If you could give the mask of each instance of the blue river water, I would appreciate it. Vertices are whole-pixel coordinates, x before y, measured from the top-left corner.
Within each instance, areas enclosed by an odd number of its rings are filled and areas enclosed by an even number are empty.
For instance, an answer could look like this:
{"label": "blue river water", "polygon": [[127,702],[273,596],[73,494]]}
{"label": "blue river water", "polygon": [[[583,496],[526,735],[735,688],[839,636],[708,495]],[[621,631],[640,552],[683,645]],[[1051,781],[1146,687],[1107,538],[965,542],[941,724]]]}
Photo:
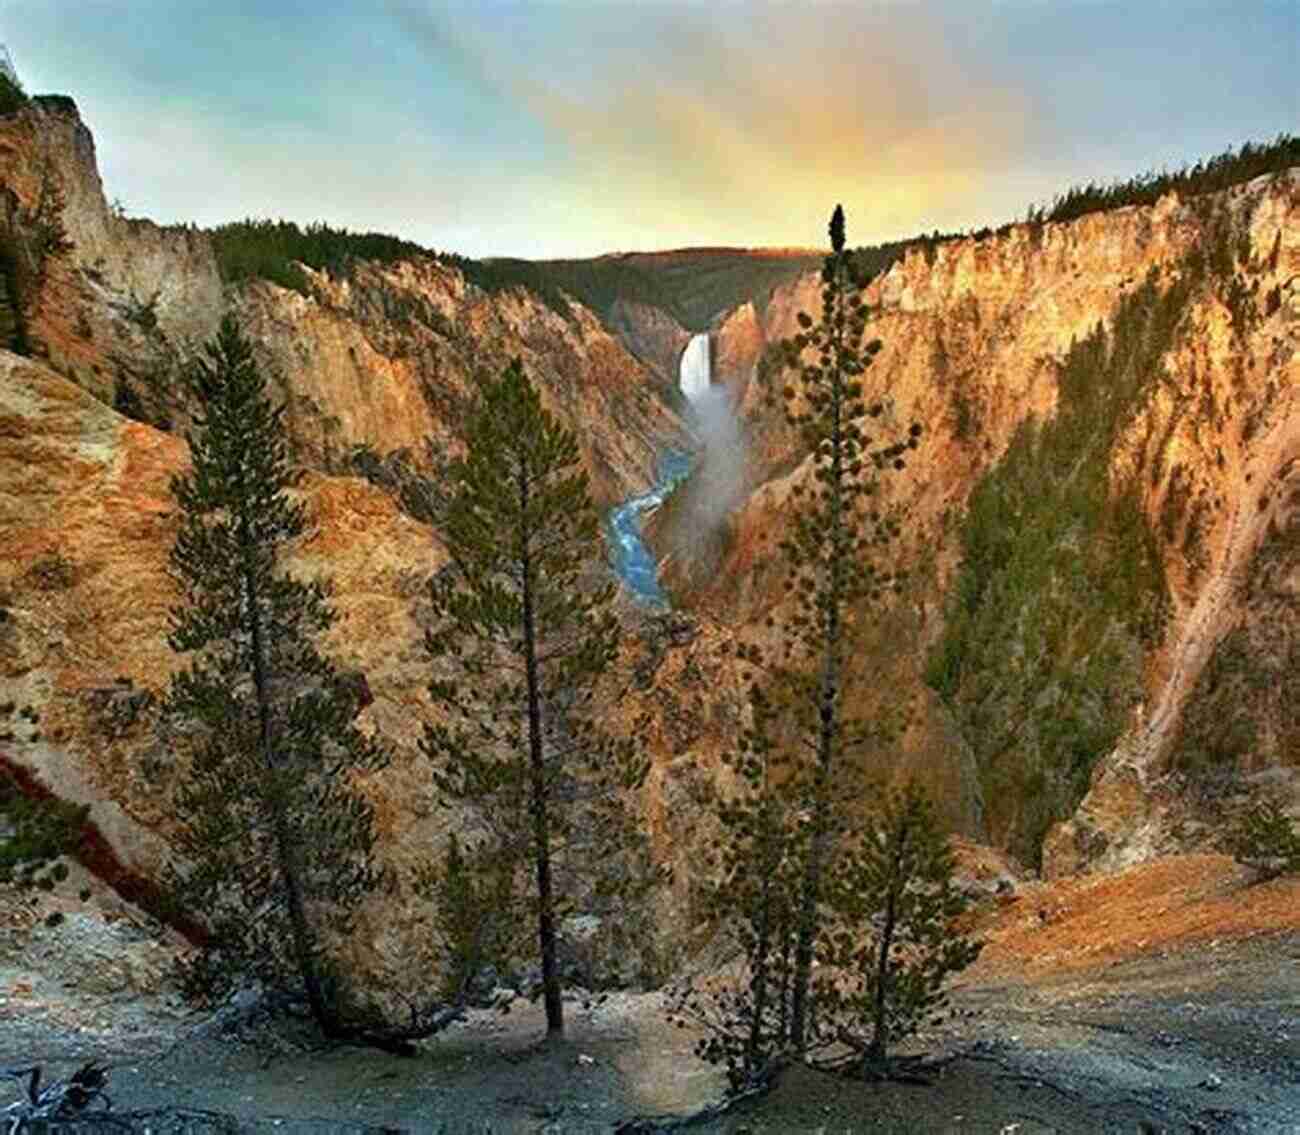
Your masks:
{"label": "blue river water", "polygon": [[665,608],[670,605],[658,582],[656,561],[642,540],[641,515],[661,505],[676,485],[686,478],[691,469],[691,455],[679,450],[667,449],[658,457],[655,484],[645,493],[632,498],[611,510],[608,516],[611,554],[614,569],[634,598],[647,606]]}

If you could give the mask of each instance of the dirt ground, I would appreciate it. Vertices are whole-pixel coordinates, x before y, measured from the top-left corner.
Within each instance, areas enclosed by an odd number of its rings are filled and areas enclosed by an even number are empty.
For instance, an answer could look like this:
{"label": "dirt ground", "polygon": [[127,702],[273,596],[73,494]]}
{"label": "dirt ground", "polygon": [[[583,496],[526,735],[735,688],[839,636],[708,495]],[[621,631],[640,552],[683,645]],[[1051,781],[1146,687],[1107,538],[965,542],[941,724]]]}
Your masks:
{"label": "dirt ground", "polygon": [[[1151,863],[1118,875],[1021,886],[1013,898],[982,913],[985,955],[959,980],[949,1021],[918,1040],[936,1064],[931,1085],[855,1083],[803,1068],[788,1069],[773,1093],[691,1130],[732,1133],[989,1132],[1005,1135],[1130,1132],[1300,1133],[1300,879],[1250,885],[1248,874],[1219,856],[1183,856]],[[91,1056],[112,1062],[110,1091],[118,1111],[168,1105],[208,1109],[238,1118],[240,1130],[290,1132],[609,1132],[628,1117],[682,1115],[720,1096],[722,1078],[690,1054],[691,1036],[665,1024],[658,995],[622,993],[568,1000],[569,1032],[562,1043],[545,1044],[540,1008],[518,1000],[509,1015],[480,1011],[404,1059],[360,1048],[305,1053],[282,1028],[231,1037],[200,1035],[180,1004],[167,996],[131,997],[129,980],[69,978],[57,965],[56,935],[44,928],[20,953],[14,933],[0,943],[0,1066],[39,1064],[60,1075]],[[136,957],[144,946],[122,949],[120,928],[102,951],[107,958]]]}

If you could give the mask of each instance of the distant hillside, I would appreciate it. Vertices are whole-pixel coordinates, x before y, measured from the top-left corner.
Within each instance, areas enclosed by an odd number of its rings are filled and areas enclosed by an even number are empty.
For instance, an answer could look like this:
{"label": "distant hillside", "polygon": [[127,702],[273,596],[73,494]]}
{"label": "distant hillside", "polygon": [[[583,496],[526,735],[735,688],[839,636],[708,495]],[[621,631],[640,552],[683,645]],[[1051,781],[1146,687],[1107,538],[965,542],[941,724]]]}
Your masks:
{"label": "distant hillside", "polygon": [[510,258],[478,260],[446,252],[439,253],[387,234],[353,232],[318,223],[301,227],[292,222],[250,218],[213,228],[211,235],[223,278],[231,283],[258,277],[307,294],[299,263],[336,274],[347,273],[351,261],[366,260],[384,264],[425,254],[459,269],[469,281],[491,294],[522,286],[562,315],[569,315],[568,295],[606,319],[616,300],[646,304],[662,309],[688,330],[703,330],[716,314],[767,294],[771,289],[821,264],[822,254],[813,250],[755,250],[710,248],[651,253],[614,254],[592,259],[538,261]]}
{"label": "distant hillside", "polygon": [[576,298],[606,320],[617,300],[651,305],[666,312],[688,331],[704,331],[714,316],[751,300],[761,300],[771,289],[821,265],[824,254],[815,250],[750,250],[731,248],[699,248],[660,252],[613,254],[591,259],[532,261],[505,258],[478,262],[466,273],[483,287],[508,281],[544,293],[556,288]]}

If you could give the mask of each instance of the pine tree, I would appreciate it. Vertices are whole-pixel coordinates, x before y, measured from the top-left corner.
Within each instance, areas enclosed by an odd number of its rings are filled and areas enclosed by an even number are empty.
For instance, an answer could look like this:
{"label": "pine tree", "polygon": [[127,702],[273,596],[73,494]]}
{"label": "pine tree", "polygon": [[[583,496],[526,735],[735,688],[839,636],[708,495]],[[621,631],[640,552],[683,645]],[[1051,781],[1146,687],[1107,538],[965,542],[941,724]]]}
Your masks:
{"label": "pine tree", "polygon": [[882,552],[898,534],[898,523],[874,501],[882,472],[904,468],[904,451],[917,446],[922,427],[912,424],[907,440],[873,448],[862,422],[882,415],[884,403],[866,404],[861,378],[881,346],[879,339],[863,343],[868,313],[846,244],[844,211],[837,205],[829,226],[832,250],[822,269],[822,311],[819,323],[800,313],[801,332],[789,343],[788,358],[798,361],[799,383],[783,388],[787,419],[814,458],[813,486],[804,492],[792,520],[792,535],[780,545],[787,562],[786,587],[794,599],[794,612],[784,630],[784,652],[773,672],[790,708],[792,744],[802,749],[789,790],[799,795],[801,813],[807,817],[807,845],[798,892],[790,1016],[790,1042],[797,1051],[807,1046],[812,966],[822,919],[822,889],[837,839],[837,809],[852,792],[845,775],[854,769],[844,763],[880,739],[880,722],[854,716],[847,708],[844,685],[851,612],[902,588],[902,576],[881,563]]}
{"label": "pine tree", "polygon": [[[593,726],[589,712],[597,681],[615,658],[619,628],[611,609],[614,588],[586,578],[600,556],[600,522],[592,503],[576,437],[549,414],[516,358],[497,379],[484,379],[466,429],[467,454],[450,470],[454,489],[440,528],[450,561],[430,584],[436,624],[426,632],[426,647],[436,674],[429,688],[441,719],[426,726],[423,748],[433,765],[435,783],[447,804],[472,813],[475,834],[467,840],[467,856],[513,865],[531,878],[548,1034],[563,1032],[563,1013],[557,944],[559,921],[600,860],[611,888],[637,842],[620,797],[641,784],[647,768],[631,744],[604,738]],[[557,867],[576,856],[586,861],[565,886]],[[494,915],[518,923],[513,910],[497,910]],[[499,925],[483,937],[499,937]]]}
{"label": "pine tree", "polygon": [[966,909],[966,899],[953,885],[954,855],[937,824],[931,802],[915,783],[889,794],[881,808],[870,816],[858,840],[847,851],[828,888],[838,924],[822,957],[830,973],[848,976],[847,987],[826,988],[824,1000],[835,1006],[836,1038],[858,1052],[862,1071],[879,1076],[888,1074],[888,1047],[909,1036],[947,1001],[943,986],[948,977],[974,963],[983,945],[954,927],[954,920]]}
{"label": "pine tree", "polygon": [[800,333],[782,345],[783,369],[797,368],[797,380],[782,388],[786,419],[813,458],[811,486],[795,486],[789,537],[781,542],[791,612],[778,630],[777,650],[747,643],[737,649],[751,679],[749,727],[728,762],[738,775],[735,790],[720,793],[716,810],[722,841],[713,906],[716,923],[739,944],[747,973],[739,989],[689,987],[676,995],[669,1015],[701,1024],[707,1033],[698,1050],[707,1060],[727,1064],[733,1090],[758,1088],[787,1049],[804,1055],[819,1041],[819,1017],[832,1037],[839,1003],[833,986],[813,987],[813,960],[839,926],[838,853],[850,825],[860,819],[867,780],[862,758],[892,734],[893,719],[853,712],[848,667],[867,610],[901,588],[904,577],[883,561],[900,525],[876,500],[881,476],[904,468],[903,454],[919,445],[920,425],[911,425],[905,440],[873,445],[863,421],[884,415],[884,403],[866,404],[861,377],[880,348],[879,340],[863,343],[868,315],[860,294],[864,284],[846,247],[843,210],[837,206],[830,222],[832,252],[823,265],[821,321],[799,314]]}
{"label": "pine tree", "polygon": [[699,1026],[704,1032],[695,1047],[696,1054],[710,1063],[726,1065],[730,1088],[735,1095],[767,1084],[776,1070],[774,1059],[783,1051],[789,1038],[795,905],[799,881],[798,867],[806,850],[780,777],[785,766],[774,739],[775,711],[759,682],[750,689],[750,723],[740,736],[738,748],[722,757],[737,781],[734,790],[719,794],[715,805],[719,834],[710,844],[707,866],[716,876],[706,888],[707,908],[740,970],[738,984],[712,979],[700,985],[689,979],[669,991],[668,1016],[674,1022]]}
{"label": "pine tree", "polygon": [[322,583],[297,581],[280,567],[284,554],[306,530],[305,509],[288,495],[297,478],[289,464],[282,406],[272,406],[247,340],[230,315],[187,375],[197,407],[189,435],[192,469],[171,482],[183,516],[170,561],[182,598],[171,614],[170,646],[187,658],[172,680],[163,717],[188,758],[175,791],[183,860],[169,871],[178,904],[206,920],[225,972],[253,973],[272,988],[305,994],[313,1019],[327,1038],[348,1036],[327,953],[328,939],[347,933],[354,904],[381,880],[373,865],[374,817],[356,779],[386,762],[383,748],[354,726],[358,700],[314,643],[333,621]]}

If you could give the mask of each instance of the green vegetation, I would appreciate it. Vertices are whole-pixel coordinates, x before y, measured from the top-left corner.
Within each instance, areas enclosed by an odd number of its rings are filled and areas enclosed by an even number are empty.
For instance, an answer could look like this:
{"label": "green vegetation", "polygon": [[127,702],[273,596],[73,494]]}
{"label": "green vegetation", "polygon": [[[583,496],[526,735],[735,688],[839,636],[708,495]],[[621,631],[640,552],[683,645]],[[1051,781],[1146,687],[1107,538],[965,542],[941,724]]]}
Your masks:
{"label": "green vegetation", "polygon": [[582,260],[531,261],[511,258],[477,260],[452,253],[438,253],[396,236],[370,232],[356,233],[321,222],[302,227],[290,221],[249,218],[210,230],[222,278],[230,283],[260,278],[307,295],[299,264],[345,276],[353,262],[361,259],[383,264],[426,256],[459,269],[469,282],[491,294],[525,288],[566,319],[572,315],[566,293],[607,318],[616,299],[660,306],[689,329],[702,330],[713,316],[800,274],[817,263],[816,255],[750,253],[743,250],[693,250],[679,253],[637,254]]}
{"label": "green vegetation", "polygon": [[[432,764],[434,782],[447,806],[470,812],[480,838],[450,850],[440,893],[463,905],[474,898],[474,890],[457,882],[466,862],[493,865],[499,883],[483,889],[482,938],[490,940],[522,922],[520,909],[534,909],[548,1034],[563,1032],[559,940],[561,919],[594,889],[607,906],[620,898],[642,840],[622,810],[622,795],[639,787],[649,769],[632,743],[617,743],[594,728],[588,715],[596,683],[616,657],[619,632],[612,585],[587,586],[587,573],[600,554],[600,519],[591,501],[577,438],[551,416],[516,358],[497,379],[484,380],[466,426],[467,455],[448,471],[453,490],[440,526],[450,563],[429,584],[433,616],[424,641],[435,673],[428,688],[440,717],[425,725],[422,748]],[[614,930],[628,933],[639,921],[629,903],[616,911],[601,909]],[[501,891],[530,874],[533,882],[510,902],[501,901]],[[465,918],[457,915],[453,943],[465,962]]]}
{"label": "green vegetation", "polygon": [[1239,769],[1276,763],[1294,765],[1300,761],[1300,638],[1292,629],[1285,588],[1279,585],[1300,562],[1300,521],[1271,527],[1252,562],[1249,578],[1239,592],[1243,611],[1240,623],[1219,641],[1199,676],[1180,719],[1177,736],[1171,752],[1171,765],[1198,786],[1209,787]]}
{"label": "green vegetation", "polygon": [[736,749],[723,754],[723,762],[736,777],[737,787],[713,799],[719,834],[710,845],[707,863],[715,875],[702,886],[703,909],[739,957],[743,969],[735,985],[711,975],[708,984],[683,983],[672,991],[667,1005],[670,1022],[694,1024],[703,1030],[694,1050],[699,1059],[725,1067],[733,1094],[770,1082],[777,1058],[789,1042],[798,898],[809,833],[809,826],[792,822],[794,810],[783,751],[777,743],[780,711],[769,699],[762,683],[755,682],[750,691],[750,722],[740,733]]}
{"label": "green vegetation", "polygon": [[[1149,172],[1109,184],[1090,183],[1071,187],[1056,196],[1050,204],[1029,206],[1024,219],[1031,227],[1031,236],[1044,222],[1066,222],[1091,213],[1133,205],[1153,205],[1164,194],[1175,191],[1187,199],[1224,190],[1267,173],[1275,173],[1300,165],[1300,137],[1282,132],[1270,143],[1249,142],[1174,172]],[[978,242],[1010,233],[1015,223],[1006,222],[995,227],[987,225],[967,230],[943,232],[936,230],[896,243],[902,248],[918,246],[932,264],[938,244],[970,238]]]}
{"label": "green vegetation", "polygon": [[20,83],[12,79],[7,75],[0,72],[0,115],[9,115],[26,106],[29,100]]}
{"label": "green vegetation", "polygon": [[1100,326],[1070,350],[1060,373],[1057,413],[1046,422],[1024,422],[1001,461],[975,486],[961,531],[962,566],[952,591],[945,632],[928,661],[926,679],[946,703],[976,758],[992,831],[1028,862],[1039,862],[1042,838],[1051,823],[1068,815],[1085,793],[1094,762],[1116,742],[1141,691],[1141,649],[1160,640],[1166,615],[1167,591],[1156,541],[1139,509],[1136,485],[1112,483],[1109,470],[1113,445],[1163,376],[1161,358],[1173,343],[1193,285],[1189,273],[1163,285],[1154,271],[1140,288],[1120,302],[1110,332]]}
{"label": "green vegetation", "polygon": [[1247,143],[1173,172],[1148,172],[1123,181],[1109,184],[1090,183],[1072,187],[1056,197],[1050,206],[1031,208],[1028,215],[1030,221],[1069,221],[1090,213],[1134,205],[1152,205],[1170,191],[1188,198],[1221,191],[1268,173],[1275,173],[1300,165],[1300,137],[1282,132],[1270,143]]}
{"label": "green vegetation", "polygon": [[305,993],[312,1017],[325,1037],[361,1039],[361,1034],[344,1024],[340,990],[331,978],[324,947],[330,936],[347,933],[357,902],[382,880],[372,865],[373,813],[355,778],[385,762],[384,750],[354,727],[357,698],[313,643],[334,621],[321,582],[303,583],[285,574],[278,561],[307,528],[304,508],[287,497],[296,478],[288,466],[282,407],[272,407],[244,336],[230,315],[187,376],[197,405],[189,442],[194,467],[171,482],[183,518],[170,559],[182,600],[172,613],[171,647],[186,659],[174,677],[162,714],[172,739],[187,758],[171,788],[176,815],[186,817],[177,841],[184,858],[169,866],[168,877],[180,910],[201,914],[212,940],[195,974],[202,980],[253,974],[273,989]]}
{"label": "green vegetation", "polygon": [[1249,803],[1241,813],[1228,838],[1229,848],[1237,861],[1253,869],[1262,881],[1286,874],[1300,874],[1300,834],[1280,803],[1271,797]]}
{"label": "green vegetation", "polygon": [[[840,893],[832,901],[846,928],[833,937],[826,960],[834,971],[852,975],[849,991],[823,990],[823,1001],[839,995],[843,1022],[838,1038],[855,1050],[864,1075],[887,1074],[889,1048],[912,1035],[946,1003],[945,980],[976,961],[983,945],[953,928],[953,922],[966,908],[966,900],[953,886],[955,859],[927,797],[913,782],[890,794],[877,814],[871,816],[835,881]],[[864,940],[860,929],[869,928]]]}
{"label": "green vegetation", "polygon": [[79,114],[75,100],[70,96],[63,94],[41,94],[32,96],[31,102],[45,110],[52,113],[75,116]]}
{"label": "green vegetation", "polygon": [[[853,258],[845,253],[845,221],[838,205],[829,225],[832,251],[823,268],[822,314],[819,323],[800,312],[800,333],[789,343],[789,360],[799,365],[799,385],[783,388],[787,424],[798,432],[806,450],[815,455],[814,485],[798,489],[790,536],[780,545],[787,562],[786,587],[797,603],[785,632],[783,654],[776,671],[786,714],[784,728],[791,731],[800,747],[787,788],[808,820],[807,849],[800,871],[792,976],[789,1042],[802,1051],[809,1037],[812,963],[822,925],[822,890],[833,870],[837,804],[843,795],[844,763],[877,739],[872,721],[854,720],[847,710],[844,686],[849,641],[849,616],[853,609],[901,586],[901,579],[878,562],[882,550],[899,533],[894,519],[870,507],[878,485],[877,472],[891,465],[903,469],[903,444],[873,450],[862,420],[880,415],[883,406],[866,407],[861,377],[881,347],[879,339],[863,344],[868,313],[860,294],[864,281],[853,273]],[[915,447],[921,428],[913,425],[909,444]],[[817,361],[801,361],[810,349]]]}
{"label": "green vegetation", "polygon": [[554,305],[550,296],[568,293],[609,322],[616,301],[646,304],[663,310],[689,331],[704,331],[713,317],[748,300],[761,300],[774,287],[817,266],[821,256],[814,254],[765,253],[725,249],[693,249],[673,252],[620,254],[580,260],[527,261],[507,258],[475,263],[466,276],[491,292],[509,286],[525,286]]}
{"label": "green vegetation", "polygon": [[386,264],[430,253],[419,245],[394,236],[370,232],[356,233],[322,223],[309,224],[303,229],[293,222],[249,219],[220,226],[210,231],[221,277],[228,283],[260,278],[306,295],[306,282],[296,264],[301,263],[315,270],[326,270],[337,275],[346,275],[353,260],[366,260]]}
{"label": "green vegetation", "polygon": [[1219,643],[1201,673],[1181,719],[1171,763],[1177,769],[1194,777],[1213,776],[1216,771],[1231,769],[1254,752],[1259,740],[1259,700],[1267,693],[1269,684],[1279,679],[1285,683],[1289,676],[1286,672],[1277,674],[1263,664],[1245,629],[1240,626]]}
{"label": "green vegetation", "polygon": [[49,890],[68,875],[67,868],[61,858],[75,846],[89,811],[88,807],[72,804],[35,791],[19,769],[6,767],[7,763],[0,763],[0,886]]}

